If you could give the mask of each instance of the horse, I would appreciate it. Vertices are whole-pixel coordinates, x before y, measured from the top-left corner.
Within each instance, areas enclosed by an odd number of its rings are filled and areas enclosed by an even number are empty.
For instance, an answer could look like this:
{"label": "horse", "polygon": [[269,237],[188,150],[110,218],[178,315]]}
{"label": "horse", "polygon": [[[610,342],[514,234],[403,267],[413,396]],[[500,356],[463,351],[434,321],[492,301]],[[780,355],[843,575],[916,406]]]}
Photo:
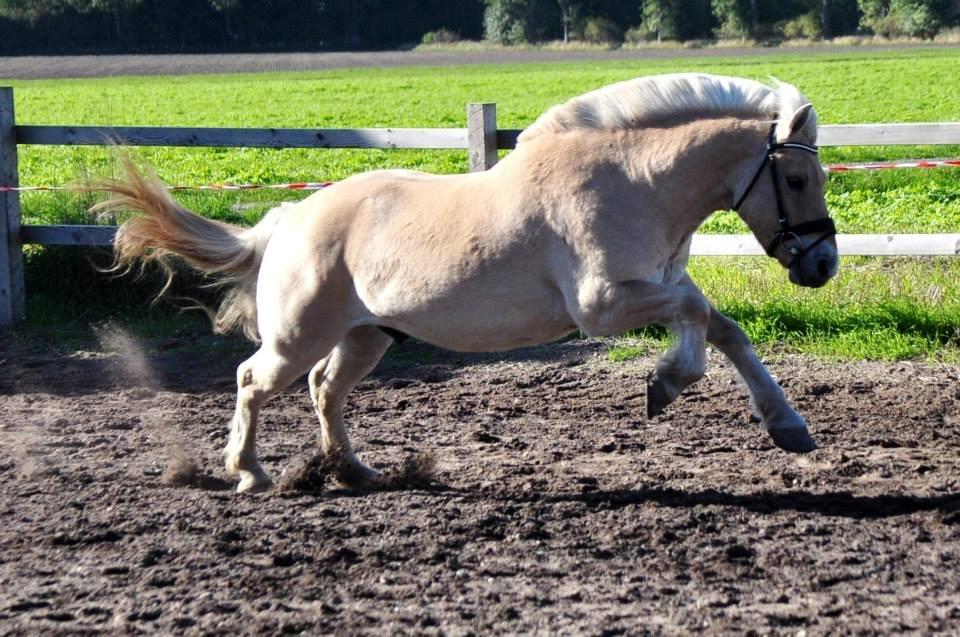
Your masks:
{"label": "horse", "polygon": [[615,335],[650,324],[664,324],[676,334],[676,344],[658,360],[647,380],[647,416],[656,416],[705,373],[705,343],[710,342],[731,361],[749,389],[751,407],[778,448],[802,454],[816,447],[805,422],[763,365],[742,329],[712,306],[686,272],[692,234],[716,210],[733,209],[797,286],[822,287],[839,268],[834,227],[824,200],[824,174],[817,157],[817,114],[808,100],[791,84],[700,74],[671,74],[632,79],[594,90],[549,109],[519,136],[516,148],[487,172],[438,176],[409,170],[380,170],[354,175],[291,205],[269,211],[255,227],[243,228],[198,216],[177,203],[151,169],[140,169],[127,158],[122,176],[105,184],[110,195],[98,209],[132,213],[115,234],[115,266],[161,262],[175,254],[198,270],[219,275],[229,289],[214,317],[215,332],[240,329],[260,347],[238,367],[236,405],[224,454],[239,493],[267,490],[273,482],[257,458],[255,439],[259,414],[267,399],[305,373],[319,422],[321,451],[342,456],[338,478],[346,487],[371,486],[380,474],[357,459],[347,433],[342,410],[350,390],[374,368],[396,337],[407,335],[441,348],[466,352],[497,351],[549,343],[578,330],[591,337]]}

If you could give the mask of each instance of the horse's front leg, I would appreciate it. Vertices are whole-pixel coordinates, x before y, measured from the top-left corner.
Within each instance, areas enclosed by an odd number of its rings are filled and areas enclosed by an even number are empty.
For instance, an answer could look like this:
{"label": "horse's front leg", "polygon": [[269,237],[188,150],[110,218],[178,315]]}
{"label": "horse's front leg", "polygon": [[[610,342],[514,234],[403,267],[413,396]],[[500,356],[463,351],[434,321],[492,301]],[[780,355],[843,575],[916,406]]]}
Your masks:
{"label": "horse's front leg", "polygon": [[754,411],[760,419],[776,445],[784,450],[797,453],[806,453],[815,449],[816,445],[809,433],[805,421],[788,402],[782,390],[758,358],[748,338],[739,325],[711,307],[707,339],[728,357],[748,386]]}
{"label": "horse's front leg", "polygon": [[711,306],[695,286],[673,285],[668,286],[640,281],[628,281],[615,284],[600,285],[581,294],[578,324],[589,335],[615,335],[650,324],[666,324],[677,336],[677,343],[658,362],[647,382],[647,411],[649,417],[657,415],[687,387],[702,377],[705,371],[705,342]]}

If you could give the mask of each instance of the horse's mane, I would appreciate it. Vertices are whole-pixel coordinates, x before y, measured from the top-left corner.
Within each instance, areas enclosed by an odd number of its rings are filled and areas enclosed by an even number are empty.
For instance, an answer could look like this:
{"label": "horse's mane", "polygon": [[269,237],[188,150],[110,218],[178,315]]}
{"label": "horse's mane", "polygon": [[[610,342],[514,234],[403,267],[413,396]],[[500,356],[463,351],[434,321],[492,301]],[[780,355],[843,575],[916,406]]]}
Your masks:
{"label": "horse's mane", "polygon": [[[644,77],[612,84],[574,98],[545,112],[519,136],[518,142],[522,143],[545,133],[557,133],[580,129],[611,130],[640,128],[662,122],[669,116],[703,117],[718,116],[758,117],[778,120],[778,137],[785,136],[792,115],[808,101],[794,86],[777,81],[771,86],[747,79],[704,74],[685,73]],[[814,142],[816,133],[816,114],[812,112],[806,126]]]}

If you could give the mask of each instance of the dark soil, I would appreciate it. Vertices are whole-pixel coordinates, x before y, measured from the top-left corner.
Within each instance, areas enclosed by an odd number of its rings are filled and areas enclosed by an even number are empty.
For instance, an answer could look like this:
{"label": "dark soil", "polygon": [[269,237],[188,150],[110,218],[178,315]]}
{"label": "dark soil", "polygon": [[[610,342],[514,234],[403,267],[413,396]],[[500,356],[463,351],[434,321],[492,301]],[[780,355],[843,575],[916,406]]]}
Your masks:
{"label": "dark soil", "polygon": [[208,339],[161,339],[142,344],[118,331],[101,333],[101,347],[67,353],[0,335],[0,632],[10,634],[146,633],[337,634],[824,634],[959,633],[960,616],[960,368],[917,364],[835,363],[785,356],[771,365],[790,397],[808,418],[821,449],[801,458],[779,451],[749,418],[745,392],[727,364],[711,353],[710,374],[656,420],[645,421],[644,379],[653,358],[620,365],[607,362],[598,341],[574,341],[506,356],[466,357],[403,343],[353,394],[348,414],[357,450],[365,461],[394,472],[390,490],[356,493],[337,489],[316,457],[317,427],[305,386],[299,383],[267,405],[260,437],[261,458],[279,485],[271,493],[237,497],[222,471],[220,453],[233,407],[234,366],[244,353]]}
{"label": "dark soil", "polygon": [[[863,51],[865,47],[824,44],[805,49],[769,47],[716,47],[683,49],[657,48],[602,50],[499,49],[477,50],[419,50],[364,52],[333,52],[109,55],[33,56],[0,57],[0,79],[25,79],[197,74],[212,73],[251,73],[285,71],[309,71],[368,67],[439,66],[481,64],[562,62],[601,60],[626,60],[785,55],[799,56],[811,53],[838,54]],[[894,45],[884,46],[871,45],[869,49],[876,52],[947,48],[951,45],[923,44]]]}

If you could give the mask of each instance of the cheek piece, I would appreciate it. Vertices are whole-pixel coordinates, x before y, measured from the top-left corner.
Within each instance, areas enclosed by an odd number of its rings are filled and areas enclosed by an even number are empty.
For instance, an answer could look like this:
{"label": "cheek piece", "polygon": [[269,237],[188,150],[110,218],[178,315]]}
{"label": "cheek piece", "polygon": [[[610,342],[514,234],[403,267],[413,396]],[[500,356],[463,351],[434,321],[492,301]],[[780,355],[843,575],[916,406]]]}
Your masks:
{"label": "cheek piece", "polygon": [[[818,154],[818,146],[795,142],[775,142],[775,124],[769,136],[763,161],[754,175],[746,189],[733,206],[733,210],[737,212],[758,181],[765,168],[769,165],[775,193],[780,228],[765,248],[767,255],[772,257],[777,248],[783,246],[792,257],[789,267],[808,253],[819,244],[836,234],[835,224],[830,216],[794,225],[789,224],[783,202],[775,154],[778,150],[798,150]],[[811,243],[803,247],[800,236],[819,232],[823,233]]]}

